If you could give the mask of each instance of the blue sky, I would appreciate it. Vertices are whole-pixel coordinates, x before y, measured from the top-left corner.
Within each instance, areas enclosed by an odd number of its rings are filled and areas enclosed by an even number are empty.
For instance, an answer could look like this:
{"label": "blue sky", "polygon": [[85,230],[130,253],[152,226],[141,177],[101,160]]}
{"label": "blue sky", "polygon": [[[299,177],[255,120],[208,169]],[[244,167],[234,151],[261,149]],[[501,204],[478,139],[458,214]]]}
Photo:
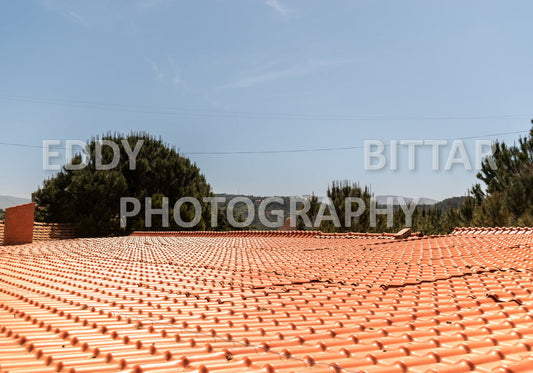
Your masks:
{"label": "blue sky", "polygon": [[[531,27],[532,2],[524,1],[297,1],[279,0],[183,1],[0,1],[0,142],[40,146],[44,139],[86,139],[110,131],[146,130],[187,153],[256,151],[354,147],[358,149],[313,152],[241,154],[190,154],[216,192],[274,195],[324,194],[330,181],[347,179],[372,186],[373,193],[440,199],[463,194],[476,181],[475,170],[468,171],[459,165],[450,171],[432,171],[431,148],[418,149],[416,171],[407,170],[407,149],[400,149],[398,170],[364,170],[363,140],[455,139],[473,137],[464,143],[473,161],[474,138],[513,141],[531,128],[533,93],[533,33]],[[42,150],[37,148],[0,144],[1,194],[27,197],[52,173],[42,170]],[[449,154],[450,146],[442,148],[442,166]]]}

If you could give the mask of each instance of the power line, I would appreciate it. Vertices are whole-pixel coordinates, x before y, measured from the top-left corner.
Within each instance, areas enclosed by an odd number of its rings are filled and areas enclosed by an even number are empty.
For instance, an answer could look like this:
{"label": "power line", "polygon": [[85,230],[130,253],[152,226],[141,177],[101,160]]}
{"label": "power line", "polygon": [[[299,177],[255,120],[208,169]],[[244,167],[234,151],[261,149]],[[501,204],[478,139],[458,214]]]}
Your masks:
{"label": "power line", "polygon": [[[227,155],[250,154],[267,154],[290,153],[315,152],[322,152],[335,151],[350,150],[361,149],[365,146],[348,146],[346,147],[315,148],[299,149],[275,150],[242,151],[228,151],[206,152],[184,152],[184,154],[189,155]],[[491,134],[480,136],[471,136],[452,139],[442,139],[445,141],[464,140],[471,139],[478,139],[484,137],[490,137],[524,133],[528,133],[530,131],[514,131],[512,132],[505,132],[501,133]],[[390,146],[388,144],[384,144],[385,148]]]}
{"label": "power line", "polygon": [[40,149],[44,148],[43,146],[33,145],[28,144],[12,143],[4,142],[0,142],[0,145],[13,146],[19,147],[36,148],[40,148]]}
{"label": "power line", "polygon": [[[358,144],[358,146],[331,147],[321,148],[312,148],[267,150],[247,151],[223,151],[201,152],[182,152],[182,154],[189,155],[235,155],[258,154],[273,154],[286,153],[323,152],[338,151],[362,149],[365,147]],[[517,131],[505,132],[475,136],[471,136],[447,139],[439,139],[446,141],[465,140],[508,135],[517,134],[529,133],[529,130],[523,130],[521,131]],[[22,147],[42,149],[44,148],[43,146],[26,144],[4,142],[0,142],[0,145]],[[384,144],[385,148],[391,145]]]}
{"label": "power line", "polygon": [[162,115],[221,118],[264,119],[278,119],[312,121],[427,121],[478,120],[501,119],[529,119],[529,116],[504,114],[500,115],[484,115],[430,116],[399,116],[369,115],[354,115],[295,113],[253,112],[239,111],[219,110],[204,108],[190,109],[192,108],[180,108],[165,106],[139,104],[133,105],[129,104],[109,103],[81,100],[50,98],[41,98],[29,96],[20,96],[0,94],[0,100],[50,105],[57,105],[71,107],[89,108],[100,110]]}

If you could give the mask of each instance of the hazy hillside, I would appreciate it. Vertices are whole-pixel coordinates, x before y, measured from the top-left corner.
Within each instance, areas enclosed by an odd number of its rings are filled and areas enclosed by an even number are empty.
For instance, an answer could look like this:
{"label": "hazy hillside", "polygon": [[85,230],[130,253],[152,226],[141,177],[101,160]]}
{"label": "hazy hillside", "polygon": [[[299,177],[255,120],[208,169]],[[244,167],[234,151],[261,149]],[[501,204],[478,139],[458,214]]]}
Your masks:
{"label": "hazy hillside", "polygon": [[0,195],[0,209],[3,209],[14,206],[31,202],[31,199],[27,198],[16,197],[7,195]]}
{"label": "hazy hillside", "polygon": [[[255,214],[253,222],[249,228],[253,230],[271,230],[276,228],[266,228],[259,220],[258,210],[261,202],[268,197],[260,196],[238,195],[221,193],[223,194],[216,194],[217,197],[225,197],[227,202],[220,205],[224,208],[230,200],[236,197],[245,197],[250,199],[254,203]],[[276,217],[271,214],[271,210],[283,210],[285,219],[289,217],[290,211],[289,197],[285,196],[286,197],[280,197],[284,200],[283,204],[274,203],[268,204],[265,211],[267,219],[271,221],[275,221]],[[245,219],[247,212],[247,208],[244,203],[240,203],[235,206],[235,212],[234,214],[236,219],[240,218]]]}
{"label": "hazy hillside", "polygon": [[447,198],[435,204],[435,208],[440,209],[442,213],[444,213],[451,209],[460,207],[464,201],[466,197],[462,196],[456,196],[458,197],[453,197]]}
{"label": "hazy hillside", "polygon": [[[465,197],[452,197],[439,202],[433,199],[427,198],[419,198],[418,206],[426,210],[437,208],[443,210],[444,212],[453,207],[458,207],[464,198]],[[252,200],[255,210],[256,215],[249,229],[256,230],[269,230],[274,229],[265,227],[258,219],[258,208],[261,201],[268,197],[262,196],[252,196],[229,194],[221,193],[215,195],[218,197],[226,197],[226,203],[233,198],[238,197],[246,197]],[[271,204],[267,206],[266,213],[268,219],[273,221],[275,217],[271,215],[271,210],[283,210],[285,218],[288,218],[290,213],[289,208],[289,196],[280,196],[284,202],[283,204]],[[378,205],[385,205],[388,197],[393,197],[395,208],[399,208],[398,195],[380,195],[376,197]],[[235,214],[236,218],[240,217],[245,219],[247,210],[245,205],[242,203],[238,203],[235,208]],[[414,198],[403,197],[406,203],[409,204]],[[221,204],[222,208],[227,204]]]}
{"label": "hazy hillside", "polygon": [[[394,195],[379,195],[375,197],[379,205],[384,205],[387,203],[387,199],[390,197],[394,198],[393,199],[393,204],[398,205],[400,204],[398,200],[398,198],[403,198],[408,205],[414,198],[405,197]],[[433,199],[420,197],[418,201],[418,205],[434,205],[438,202],[437,201]]]}

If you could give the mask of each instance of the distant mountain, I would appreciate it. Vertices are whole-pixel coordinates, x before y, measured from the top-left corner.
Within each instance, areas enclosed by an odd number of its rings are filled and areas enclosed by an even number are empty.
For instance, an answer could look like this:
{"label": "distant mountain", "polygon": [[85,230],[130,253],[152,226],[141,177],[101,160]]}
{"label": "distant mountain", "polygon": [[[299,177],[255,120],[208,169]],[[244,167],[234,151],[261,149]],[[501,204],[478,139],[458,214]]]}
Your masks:
{"label": "distant mountain", "polygon": [[4,209],[6,208],[15,206],[31,202],[31,199],[27,198],[16,197],[7,195],[0,195],[0,209]]}
{"label": "distant mountain", "polygon": [[439,209],[442,213],[446,213],[449,209],[459,208],[463,203],[466,198],[465,196],[455,196],[457,197],[453,197],[447,198],[439,202],[435,205],[435,208]]}
{"label": "distant mountain", "polygon": [[[379,195],[375,197],[377,201],[377,203],[381,205],[385,205],[387,202],[387,198],[392,197],[393,199],[393,204],[396,205],[400,205],[398,198],[403,198],[406,203],[409,204],[414,198],[405,197],[394,195]],[[418,205],[427,205],[431,206],[436,204],[438,201],[428,198],[424,198],[420,197],[418,201]]]}

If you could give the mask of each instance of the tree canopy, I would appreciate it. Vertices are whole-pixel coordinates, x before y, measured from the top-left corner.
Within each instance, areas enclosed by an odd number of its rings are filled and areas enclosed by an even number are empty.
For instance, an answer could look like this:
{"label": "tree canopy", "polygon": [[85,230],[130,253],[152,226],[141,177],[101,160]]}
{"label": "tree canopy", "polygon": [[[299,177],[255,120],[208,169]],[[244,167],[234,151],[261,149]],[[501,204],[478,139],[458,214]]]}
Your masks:
{"label": "tree canopy", "polygon": [[485,185],[485,190],[479,183],[475,184],[470,192],[472,196],[471,202],[473,213],[470,223],[482,226],[490,226],[533,225],[533,127],[527,136],[519,139],[517,144],[509,146],[502,142],[495,142],[493,149],[493,164],[487,159],[483,161],[481,170],[477,176]]}
{"label": "tree canopy", "polygon": [[[448,234],[457,226],[533,226],[533,127],[527,136],[519,139],[517,143],[510,146],[502,142],[494,142],[492,156],[483,160],[477,178],[480,182],[473,185],[464,197],[449,198],[432,206],[417,206],[412,215],[412,229],[427,234]],[[404,227],[405,217],[402,210],[395,205],[394,211],[393,226],[388,227],[383,215],[377,216],[377,224],[373,227],[369,224],[367,210],[349,226],[334,227],[329,221],[318,228],[326,232],[343,232],[347,231],[370,232],[397,231]],[[345,203],[346,197],[357,197],[362,199],[367,207],[372,195],[368,187],[361,188],[357,183],[333,181],[328,189],[328,195],[341,220],[346,208]],[[302,223],[300,229],[305,229]]]}
{"label": "tree canopy", "polygon": [[[209,185],[197,166],[163,141],[145,133],[134,133],[127,136],[119,134],[111,134],[89,140],[87,163],[81,168],[71,169],[82,163],[83,157],[79,153],[53,177],[44,181],[43,186],[33,194],[33,199],[37,204],[36,219],[47,222],[70,223],[76,228],[78,236],[103,236],[127,234],[134,230],[181,230],[172,217],[167,228],[159,215],[154,215],[151,227],[146,227],[145,216],[145,197],[151,197],[153,209],[161,208],[165,196],[169,201],[169,216],[174,216],[173,204],[182,197],[192,197],[201,202],[201,219],[197,225],[188,229],[201,230],[212,229],[210,205],[203,202],[203,198],[214,196]],[[412,215],[412,229],[427,234],[437,234],[448,233],[458,226],[521,226],[533,224],[533,127],[529,134],[511,146],[499,141],[494,144],[492,157],[483,160],[480,171],[477,175],[479,182],[466,192],[466,196],[448,199],[433,206],[417,206]],[[373,196],[369,187],[346,181],[334,181],[328,188],[327,195],[341,222],[341,226],[335,226],[332,221],[326,221],[318,226],[306,227],[300,217],[297,221],[298,229],[319,229],[325,232],[345,232],[349,231],[368,232],[397,231],[405,226],[405,214],[398,206],[394,207],[393,226],[388,226],[386,216],[380,214],[372,225],[369,210]],[[141,202],[141,210],[136,216],[130,217],[126,228],[120,228],[120,201],[121,197],[133,197]],[[308,215],[312,222],[325,211],[316,196],[309,197]],[[359,199],[364,207],[360,215],[345,224],[345,211],[353,212],[357,206],[345,204],[352,199]],[[217,212],[219,230],[237,229],[228,225],[226,207],[223,203]],[[102,145],[106,140],[117,145],[119,156],[118,163],[109,169],[100,169],[98,164],[111,164],[115,153],[111,147]],[[191,221],[195,210],[191,204],[182,204],[179,213],[183,221]],[[135,159],[136,167],[132,169],[129,156],[139,140],[143,142]],[[242,211],[238,210],[236,220],[243,220]],[[97,157],[98,150],[102,151],[101,163]],[[286,209],[288,203],[285,198],[281,208]],[[254,203],[259,204],[257,197]]]}
{"label": "tree canopy", "polygon": [[[115,133],[92,139],[88,142],[88,157],[85,167],[73,170],[72,166],[83,164],[82,154],[78,154],[54,176],[44,181],[42,186],[31,196],[38,206],[36,218],[46,222],[72,223],[80,237],[91,237],[127,234],[134,230],[145,230],[145,197],[152,197],[152,208],[161,208],[163,196],[169,199],[171,217],[173,204],[181,197],[192,197],[201,201],[205,197],[212,196],[211,188],[197,166],[175,149],[162,141],[146,133],[133,133],[126,136]],[[126,229],[120,227],[119,217],[121,197],[133,197],[141,202],[141,211],[134,217],[129,218]],[[100,164],[111,165],[114,154],[112,146],[102,146],[102,141],[112,141],[120,149],[120,157],[116,166],[110,169],[97,168],[97,152],[102,154]],[[169,227],[163,227],[161,218],[154,215],[151,229],[158,230],[162,229],[177,230],[181,229],[173,219],[169,219]],[[124,145],[129,144],[130,150],[135,148],[139,140],[143,142],[135,159],[136,166],[133,170]],[[210,215],[208,206],[202,203],[202,219],[194,229],[205,229]],[[181,215],[184,221],[190,221],[193,214],[193,207],[189,204],[182,204]]]}

